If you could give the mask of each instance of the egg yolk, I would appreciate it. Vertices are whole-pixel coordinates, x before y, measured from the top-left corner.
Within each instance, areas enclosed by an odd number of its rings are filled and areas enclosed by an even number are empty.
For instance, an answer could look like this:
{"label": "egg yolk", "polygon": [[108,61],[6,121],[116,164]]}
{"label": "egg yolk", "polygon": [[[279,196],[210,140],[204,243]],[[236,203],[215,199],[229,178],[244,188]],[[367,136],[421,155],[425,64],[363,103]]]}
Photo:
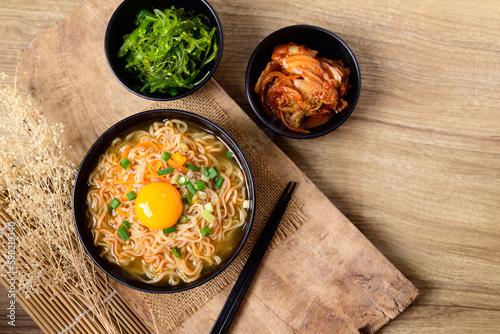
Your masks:
{"label": "egg yolk", "polygon": [[135,208],[138,219],[143,225],[149,228],[161,230],[175,225],[179,219],[182,213],[183,206],[180,193],[175,187],[170,184],[162,182],[155,182],[147,185],[139,191],[139,193],[136,199]]}

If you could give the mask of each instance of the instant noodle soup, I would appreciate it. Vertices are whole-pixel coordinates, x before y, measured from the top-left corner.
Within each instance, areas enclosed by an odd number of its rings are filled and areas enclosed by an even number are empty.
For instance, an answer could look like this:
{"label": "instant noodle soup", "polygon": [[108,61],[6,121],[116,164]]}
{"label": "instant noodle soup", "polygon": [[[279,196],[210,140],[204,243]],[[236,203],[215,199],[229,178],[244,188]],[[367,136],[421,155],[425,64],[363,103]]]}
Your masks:
{"label": "instant noodle soup", "polygon": [[173,286],[196,281],[203,273],[212,270],[230,254],[241,235],[247,217],[248,199],[245,178],[236,158],[221,140],[208,131],[181,120],[171,119],[139,127],[112,142],[110,146],[100,158],[88,181],[90,188],[87,195],[88,212],[88,227],[92,232],[94,243],[101,251],[100,255],[123,268],[131,275],[146,283],[164,282]]}

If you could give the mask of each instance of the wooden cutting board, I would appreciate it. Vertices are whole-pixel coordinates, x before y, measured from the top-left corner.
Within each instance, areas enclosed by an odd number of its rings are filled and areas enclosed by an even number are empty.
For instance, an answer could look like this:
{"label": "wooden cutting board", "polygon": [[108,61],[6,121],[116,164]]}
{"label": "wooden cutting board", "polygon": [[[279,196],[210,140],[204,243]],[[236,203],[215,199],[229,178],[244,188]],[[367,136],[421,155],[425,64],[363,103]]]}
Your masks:
{"label": "wooden cutting board", "polygon": [[[234,333],[274,333],[301,332],[372,333],[402,312],[417,297],[418,291],[355,227],[263,132],[221,88],[215,81],[211,80],[205,87],[254,146],[255,149],[281,178],[300,182],[296,194],[304,204],[305,224],[265,257],[232,328]],[[20,54],[17,72],[18,87],[31,93],[41,106],[48,120],[62,123],[66,126],[62,141],[67,146],[71,145],[71,158],[78,163],[94,140],[113,123],[144,108],[149,102],[130,93],[117,82],[108,68],[104,57],[103,42],[107,22],[120,1],[108,1],[88,0],[58,24],[48,29],[38,37]],[[218,295],[187,319],[176,331],[191,333],[208,333],[232,286],[228,286]],[[138,292],[124,287],[120,293],[144,319],[145,323],[152,328],[152,321]]]}

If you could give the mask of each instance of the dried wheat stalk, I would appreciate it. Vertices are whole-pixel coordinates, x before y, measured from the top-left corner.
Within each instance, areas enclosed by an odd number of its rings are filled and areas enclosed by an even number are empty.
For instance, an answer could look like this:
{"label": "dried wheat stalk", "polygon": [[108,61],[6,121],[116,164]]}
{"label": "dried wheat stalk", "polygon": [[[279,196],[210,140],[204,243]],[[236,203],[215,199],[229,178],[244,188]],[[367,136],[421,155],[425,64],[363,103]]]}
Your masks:
{"label": "dried wheat stalk", "polygon": [[[51,125],[41,114],[32,98],[11,87],[0,87],[0,195],[0,227],[5,226],[7,215],[16,223],[17,256],[26,259],[25,268],[17,269],[18,293],[23,293],[26,298],[45,291],[54,294],[64,294],[78,310],[94,327],[107,333],[115,333],[122,332],[107,310],[107,299],[98,293],[99,283],[91,262],[78,239],[73,220],[71,208],[72,191],[77,167],[65,157],[65,152],[58,138],[58,133],[63,131],[63,126],[59,124]],[[7,262],[5,256],[0,256],[1,275],[5,275]],[[73,319],[76,323],[82,319]],[[5,230],[0,235],[5,237]]]}

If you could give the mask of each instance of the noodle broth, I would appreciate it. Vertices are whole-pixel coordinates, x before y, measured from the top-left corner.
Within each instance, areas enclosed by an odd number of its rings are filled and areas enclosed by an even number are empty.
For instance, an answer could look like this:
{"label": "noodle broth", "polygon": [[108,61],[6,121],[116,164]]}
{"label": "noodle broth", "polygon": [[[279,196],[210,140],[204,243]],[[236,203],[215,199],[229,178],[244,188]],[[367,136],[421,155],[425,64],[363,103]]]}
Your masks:
{"label": "noodle broth", "polygon": [[[147,283],[158,283],[174,286],[192,282],[215,270],[232,254],[243,235],[243,229],[247,220],[248,191],[240,163],[224,143],[212,133],[196,125],[173,119],[141,125],[113,141],[105,153],[101,155],[94,170],[90,174],[88,181],[90,188],[87,195],[87,209],[88,227],[92,233],[94,243],[101,251],[100,255],[123,269],[133,277]],[[135,209],[136,199],[131,200],[126,196],[131,192],[139,193],[145,186],[155,182],[163,182],[173,185],[181,196],[191,195],[193,201],[188,205],[182,205],[182,217],[175,226],[176,232],[166,234],[160,229],[147,228],[138,219]],[[186,186],[178,183],[179,177],[184,177],[193,184],[203,181],[207,187],[192,194]],[[209,171],[213,166],[218,172],[218,177],[211,179],[204,174],[202,167]],[[126,228],[130,236],[124,241],[118,230]],[[174,171],[166,175],[158,175],[158,171],[173,167]],[[180,156],[187,161],[177,165],[173,159]],[[126,169],[120,165],[125,157],[131,165]],[[115,198],[121,202],[117,208],[110,207]],[[219,177],[224,178],[219,189],[215,188]],[[203,216],[211,210],[213,221]],[[165,151],[172,157],[167,160],[162,159]],[[208,236],[201,232],[207,228],[211,231]],[[130,229],[123,225],[123,221],[130,223]],[[195,168],[186,169],[188,165]]]}

